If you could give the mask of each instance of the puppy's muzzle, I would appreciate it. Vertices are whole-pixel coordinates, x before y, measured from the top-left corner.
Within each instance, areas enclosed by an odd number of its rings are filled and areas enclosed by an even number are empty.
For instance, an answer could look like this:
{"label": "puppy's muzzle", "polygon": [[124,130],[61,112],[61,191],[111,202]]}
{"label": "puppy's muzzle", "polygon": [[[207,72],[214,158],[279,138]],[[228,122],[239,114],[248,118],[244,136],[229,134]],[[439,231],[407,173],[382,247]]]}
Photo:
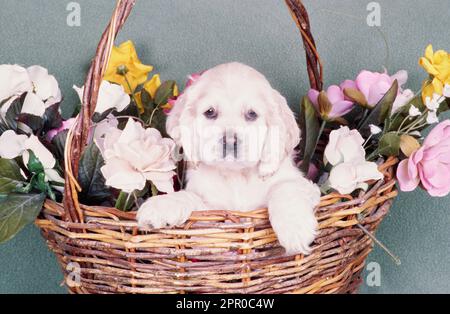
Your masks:
{"label": "puppy's muzzle", "polygon": [[236,133],[230,133],[226,132],[223,136],[221,140],[222,140],[222,156],[224,159],[228,156],[233,156],[235,160],[236,159],[238,158],[238,151],[239,147],[241,144],[241,142]]}

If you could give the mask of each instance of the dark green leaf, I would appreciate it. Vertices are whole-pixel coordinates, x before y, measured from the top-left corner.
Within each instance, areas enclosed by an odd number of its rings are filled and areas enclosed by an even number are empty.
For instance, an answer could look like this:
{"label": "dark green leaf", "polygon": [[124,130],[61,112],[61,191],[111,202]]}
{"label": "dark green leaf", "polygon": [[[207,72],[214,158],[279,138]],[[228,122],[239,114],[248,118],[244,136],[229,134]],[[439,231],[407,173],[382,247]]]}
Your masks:
{"label": "dark green leaf", "polygon": [[157,106],[161,106],[166,104],[168,102],[169,98],[173,96],[176,83],[172,80],[170,80],[162,83],[157,90],[155,96],[154,102]]}
{"label": "dark green leaf", "polygon": [[104,161],[100,151],[94,143],[92,143],[86,147],[80,160],[78,178],[82,191],[80,197],[88,203],[99,202],[110,197],[111,193],[109,188],[105,186],[105,180],[100,169],[104,165]]}
{"label": "dark green leaf", "polygon": [[168,135],[166,131],[166,122],[167,116],[161,108],[157,108],[155,112],[153,115],[151,126],[151,127],[155,128],[160,131],[160,132],[163,137],[167,137]]}
{"label": "dark green leaf", "polygon": [[387,156],[398,156],[400,151],[400,144],[401,140],[399,135],[394,132],[390,132],[383,135],[380,140],[377,152],[382,155]]}
{"label": "dark green leaf", "polygon": [[43,117],[44,123],[44,129],[47,130],[56,129],[61,127],[63,121],[61,115],[59,107],[59,104],[54,104],[46,109],[46,110]]}
{"label": "dark green leaf", "polygon": [[18,124],[18,128],[19,128],[26,133],[34,133],[32,134],[39,132],[43,129],[44,125],[44,121],[41,117],[30,114],[24,113],[20,113],[17,119]]}
{"label": "dark green leaf", "polygon": [[0,243],[10,240],[13,237],[26,225],[34,221],[41,210],[45,199],[45,194],[9,194],[8,196],[0,198]]}
{"label": "dark green leaf", "polygon": [[7,194],[12,192],[24,186],[24,182],[25,178],[21,175],[20,171],[20,167],[18,165],[15,160],[5,159],[0,159],[0,194]]}
{"label": "dark green leaf", "polygon": [[398,90],[398,83],[396,79],[391,87],[383,97],[373,108],[370,113],[367,117],[362,123],[359,129],[362,133],[366,134],[371,131],[369,131],[369,124],[379,125],[384,122],[387,117],[389,117],[390,113],[392,109],[392,106],[397,96]]}
{"label": "dark green leaf", "polygon": [[153,102],[153,100],[150,94],[144,89],[143,88],[140,95],[142,104],[144,108],[152,108],[154,107]]}
{"label": "dark green leaf", "polygon": [[52,140],[51,143],[53,145],[55,153],[55,156],[57,160],[63,160],[65,147],[68,131],[69,130],[64,130],[55,135]]}
{"label": "dark green leaf", "polygon": [[17,126],[18,118],[21,112],[23,106],[23,102],[26,96],[26,93],[20,97],[13,101],[9,108],[8,109],[5,116],[5,121],[9,129],[15,130],[16,131],[17,130]]}
{"label": "dark green leaf", "polygon": [[302,136],[300,144],[300,148],[302,153],[302,162],[301,167],[304,172],[307,172],[309,168],[309,165],[315,151],[318,139],[320,135],[320,126],[316,111],[314,107],[307,97],[304,97],[302,101],[299,120]]}

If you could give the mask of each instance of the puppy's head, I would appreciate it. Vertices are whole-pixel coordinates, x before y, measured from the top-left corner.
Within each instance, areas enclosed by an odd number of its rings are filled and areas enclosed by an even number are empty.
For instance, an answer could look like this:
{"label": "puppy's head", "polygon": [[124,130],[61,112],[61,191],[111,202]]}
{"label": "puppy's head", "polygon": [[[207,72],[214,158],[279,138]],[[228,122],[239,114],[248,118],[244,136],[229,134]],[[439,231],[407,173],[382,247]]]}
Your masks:
{"label": "puppy's head", "polygon": [[183,148],[186,160],[195,163],[201,163],[230,170],[241,170],[245,168],[258,167],[260,174],[266,176],[273,174],[278,168],[281,161],[292,151],[299,141],[300,133],[293,114],[283,96],[277,91],[272,88],[266,78],[260,73],[251,67],[238,63],[227,63],[215,67],[203,73],[177,100],[169,115],[166,126],[169,135]]}

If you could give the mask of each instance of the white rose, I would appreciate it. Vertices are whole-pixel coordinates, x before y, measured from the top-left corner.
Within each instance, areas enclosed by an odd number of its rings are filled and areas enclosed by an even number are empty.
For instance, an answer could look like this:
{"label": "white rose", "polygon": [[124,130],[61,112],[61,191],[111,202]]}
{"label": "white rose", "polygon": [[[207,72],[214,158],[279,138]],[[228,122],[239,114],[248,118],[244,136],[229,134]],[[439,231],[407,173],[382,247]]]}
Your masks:
{"label": "white rose", "polygon": [[[115,84],[109,82],[104,80],[101,84],[99,91],[95,112],[101,114],[110,109],[113,109],[119,112],[123,111],[130,103],[131,100],[129,95],[124,90],[123,86]],[[83,97],[84,87],[73,86],[79,97],[81,102]]]}
{"label": "white rose", "polygon": [[325,149],[324,153],[325,163],[329,162],[331,165],[336,165],[342,162],[359,161],[365,160],[365,151],[363,147],[364,140],[360,134],[357,130],[351,130],[346,126],[331,132],[329,138],[329,142]]}
{"label": "white rose", "polygon": [[152,181],[158,190],[164,192],[173,192],[173,183],[172,177],[176,174],[173,170],[177,167],[171,157],[175,144],[172,139],[166,138],[162,138],[160,132],[153,128],[144,129],[140,123],[133,121],[130,117],[123,131],[116,128],[112,128],[105,134],[103,143],[99,147],[105,160],[105,165],[100,169],[106,180],[106,184],[125,192],[130,193],[135,190],[142,190],[148,180]]}
{"label": "white rose", "polygon": [[348,194],[352,193],[355,189],[361,188],[366,189],[367,187],[366,181],[371,180],[379,180],[383,178],[382,174],[378,169],[376,164],[372,162],[362,161],[357,163],[349,162],[345,162],[338,165],[333,168],[330,173],[329,180],[330,186],[337,191],[342,194]]}

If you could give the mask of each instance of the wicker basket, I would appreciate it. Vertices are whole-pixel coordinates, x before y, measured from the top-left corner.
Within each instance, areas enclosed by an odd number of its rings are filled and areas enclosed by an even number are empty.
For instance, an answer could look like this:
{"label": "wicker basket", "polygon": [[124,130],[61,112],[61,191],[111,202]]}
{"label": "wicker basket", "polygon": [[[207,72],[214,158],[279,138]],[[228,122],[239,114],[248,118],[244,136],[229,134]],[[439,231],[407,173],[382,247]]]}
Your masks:
{"label": "wicker basket", "polygon": [[[390,207],[393,199],[397,194],[393,172],[397,159],[390,158],[379,167],[384,174],[384,180],[374,183],[367,192],[362,192],[356,197],[334,193],[322,197],[320,205],[315,211],[319,224],[319,234],[313,244],[313,252],[308,256],[286,256],[270,226],[267,210],[263,209],[245,213],[232,211],[214,211],[194,212],[189,221],[181,227],[143,232],[139,231],[135,219],[135,212],[122,212],[113,208],[84,206],[78,202],[79,187],[73,174],[78,172],[78,160],[87,142],[92,113],[95,107],[100,83],[103,76],[115,37],[127,18],[134,4],[134,0],[119,0],[110,23],[103,35],[86,80],[82,109],[75,126],[69,131],[65,154],[66,186],[63,205],[47,200],[41,215],[35,222],[40,227],[49,247],[57,255],[66,279],[72,278],[73,265],[80,265],[80,285],[68,285],[71,293],[345,293],[357,291],[365,259],[372,249],[372,235]],[[309,77],[312,88],[322,88],[321,66],[310,31],[308,16],[300,0],[285,0],[300,30],[305,47]]]}

